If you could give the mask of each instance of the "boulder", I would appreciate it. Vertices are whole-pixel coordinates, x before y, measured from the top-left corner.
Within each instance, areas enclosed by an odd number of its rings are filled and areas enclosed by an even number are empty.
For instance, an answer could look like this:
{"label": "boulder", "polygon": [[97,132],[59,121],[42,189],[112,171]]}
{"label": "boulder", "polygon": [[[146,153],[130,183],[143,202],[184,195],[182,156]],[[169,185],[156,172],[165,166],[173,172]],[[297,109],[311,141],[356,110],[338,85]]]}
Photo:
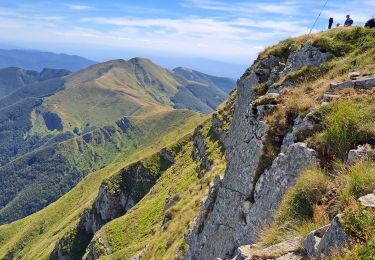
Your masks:
{"label": "boulder", "polygon": [[351,81],[346,81],[344,82],[331,82],[330,84],[330,88],[333,89],[351,88],[354,88],[354,83]]}
{"label": "boulder", "polygon": [[361,77],[363,78],[359,78],[353,81],[355,90],[356,89],[371,89],[375,87],[375,77]]}
{"label": "boulder", "polygon": [[325,226],[320,228],[309,233],[307,237],[305,239],[303,243],[303,246],[308,256],[317,256],[319,252],[318,249],[319,244],[323,236],[327,231],[330,226],[331,225],[327,225]]}
{"label": "boulder", "polygon": [[353,164],[357,161],[362,160],[369,158],[371,158],[369,159],[375,158],[375,150],[369,145],[361,145],[356,148],[358,149],[353,149],[349,151],[347,161],[348,164]]}
{"label": "boulder", "polygon": [[330,94],[327,93],[323,95],[323,102],[328,102],[339,99],[341,97],[340,95]]}
{"label": "boulder", "polygon": [[351,72],[350,71],[349,76],[351,80],[356,80],[359,76],[360,78],[360,73],[358,72]]}
{"label": "boulder", "polygon": [[[341,219],[341,215],[337,215],[332,221],[327,231],[322,238],[319,244],[318,249],[320,253],[326,256],[330,255],[331,252],[336,248],[338,248],[343,245],[347,242],[348,236],[344,231],[341,224],[340,219]],[[318,254],[317,257],[321,257]]]}
{"label": "boulder", "polygon": [[341,215],[337,215],[330,224],[319,229],[311,232],[304,240],[303,245],[309,257],[313,257],[319,260],[320,259],[325,256],[329,256],[333,250],[339,248],[346,243],[348,239],[348,235],[344,231],[340,222]]}
{"label": "boulder", "polygon": [[257,244],[249,245],[242,246],[237,249],[238,253],[236,260],[239,259],[251,260],[256,259],[288,259],[292,260],[297,259],[303,259],[303,253],[300,246],[300,238],[296,238],[291,240],[285,241],[275,245],[265,248],[260,248]]}
{"label": "boulder", "polygon": [[364,207],[371,208],[375,209],[375,189],[374,192],[371,194],[369,194],[365,196],[360,197],[358,200],[360,203],[360,204],[364,206]]}

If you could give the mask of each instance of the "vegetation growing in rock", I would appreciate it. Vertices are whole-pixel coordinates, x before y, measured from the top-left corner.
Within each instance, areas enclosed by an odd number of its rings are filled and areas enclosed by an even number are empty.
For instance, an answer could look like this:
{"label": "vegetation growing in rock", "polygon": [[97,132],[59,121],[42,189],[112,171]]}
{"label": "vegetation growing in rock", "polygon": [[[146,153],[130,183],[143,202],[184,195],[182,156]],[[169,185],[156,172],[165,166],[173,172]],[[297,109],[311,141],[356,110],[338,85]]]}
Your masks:
{"label": "vegetation growing in rock", "polygon": [[325,128],[324,131],[316,135],[314,139],[317,143],[317,146],[322,155],[333,158],[341,159],[345,159],[349,150],[354,148],[358,145],[367,143],[372,144],[375,140],[375,120],[374,116],[375,110],[375,103],[372,95],[368,96],[361,96],[346,100],[340,100],[322,108],[322,113],[325,119],[323,124]]}
{"label": "vegetation growing in rock", "polygon": [[[191,155],[193,147],[191,141],[178,144],[180,152],[176,155],[175,162],[163,175],[147,195],[133,208],[125,215],[106,224],[95,236],[92,242],[94,250],[100,250],[103,242],[110,253],[109,258],[124,257],[130,257],[140,252],[146,258],[173,258],[177,254],[182,257],[186,248],[184,237],[185,230],[190,221],[197,215],[200,208],[200,202],[205,194],[207,194],[209,184],[217,174],[223,175],[226,163],[223,157],[223,148],[221,142],[212,130],[212,121],[208,120],[202,126],[200,132],[204,139],[205,148],[205,155],[212,162],[213,166],[211,170],[205,173],[203,177],[199,176],[196,170],[199,165],[199,160],[193,160]],[[166,208],[166,202],[170,200],[174,201],[171,207]]]}
{"label": "vegetation growing in rock", "polygon": [[341,163],[337,163],[335,168],[329,174],[321,169],[310,169],[305,171],[300,177],[295,185],[284,197],[277,212],[274,225],[266,229],[260,233],[261,242],[265,245],[272,245],[290,238],[297,236],[303,239],[311,231],[329,223],[334,216],[340,212],[343,212],[343,216],[345,229],[354,241],[353,246],[358,243],[357,238],[369,244],[369,248],[371,248],[371,242],[375,234],[373,229],[374,225],[374,216],[371,209],[365,210],[356,204],[355,200],[362,196],[372,193],[375,187],[375,162],[364,160],[350,166]]}

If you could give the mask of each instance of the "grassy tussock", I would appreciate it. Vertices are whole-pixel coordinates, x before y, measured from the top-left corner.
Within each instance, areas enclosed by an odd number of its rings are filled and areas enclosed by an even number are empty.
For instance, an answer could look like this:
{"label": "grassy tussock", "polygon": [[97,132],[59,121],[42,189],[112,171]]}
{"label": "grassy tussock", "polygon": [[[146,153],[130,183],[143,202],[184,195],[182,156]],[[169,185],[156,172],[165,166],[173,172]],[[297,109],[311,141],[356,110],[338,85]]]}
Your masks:
{"label": "grassy tussock", "polygon": [[[345,229],[352,238],[354,242],[363,241],[371,245],[375,233],[374,226],[374,213],[369,213],[357,205],[356,201],[359,197],[372,192],[375,187],[375,168],[374,161],[358,161],[355,165],[349,166],[339,163],[335,164],[335,168],[330,174],[320,169],[309,169],[302,173],[298,179],[294,187],[287,192],[282,201],[277,211],[275,221],[273,225],[264,229],[259,235],[262,244],[266,247],[296,236],[303,238],[310,232],[315,229],[328,224],[338,212],[331,216],[329,211],[336,209],[343,212]],[[323,202],[326,196],[332,189],[336,191],[336,197],[327,202]],[[366,250],[361,247],[358,251]]]}
{"label": "grassy tussock", "polygon": [[372,95],[367,97],[359,97],[355,99],[340,100],[336,102],[332,103],[328,106],[323,108],[321,112],[325,118],[323,123],[325,128],[323,132],[316,135],[313,139],[318,143],[317,148],[324,157],[340,159],[344,160],[346,157],[349,150],[355,148],[358,144],[365,143],[373,143],[375,139],[375,117],[373,116],[375,112],[375,103]]}

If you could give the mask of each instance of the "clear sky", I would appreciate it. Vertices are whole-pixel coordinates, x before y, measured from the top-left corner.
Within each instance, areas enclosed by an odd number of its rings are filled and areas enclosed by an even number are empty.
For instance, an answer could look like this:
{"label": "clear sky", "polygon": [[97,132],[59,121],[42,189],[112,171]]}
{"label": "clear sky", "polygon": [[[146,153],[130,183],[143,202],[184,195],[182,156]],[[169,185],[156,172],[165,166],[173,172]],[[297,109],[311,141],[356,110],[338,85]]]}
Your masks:
{"label": "clear sky", "polygon": [[[77,1],[61,0],[50,1],[42,0],[0,0],[0,43],[4,46],[15,46],[26,48],[72,53],[98,60],[113,58],[126,52],[130,56],[160,55],[174,57],[198,57],[240,64],[249,64],[256,54],[266,46],[287,37],[307,33],[326,0],[316,0],[298,1],[294,0],[278,1],[271,1],[181,0],[170,1],[142,0],[135,1],[121,0],[81,0]],[[362,24],[375,14],[375,0],[330,0],[316,27],[318,31],[326,28],[328,16],[333,16],[336,22],[343,23],[346,14],[350,12],[356,24]]]}

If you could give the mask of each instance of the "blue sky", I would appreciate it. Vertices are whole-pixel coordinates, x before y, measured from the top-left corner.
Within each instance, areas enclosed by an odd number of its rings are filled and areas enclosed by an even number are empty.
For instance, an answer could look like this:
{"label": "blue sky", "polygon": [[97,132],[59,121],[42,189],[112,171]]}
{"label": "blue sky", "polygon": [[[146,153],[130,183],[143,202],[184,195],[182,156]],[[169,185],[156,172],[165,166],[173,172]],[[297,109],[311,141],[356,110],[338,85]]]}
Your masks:
{"label": "blue sky", "polygon": [[[197,57],[248,65],[264,47],[287,37],[306,33],[326,0],[317,0],[297,1],[293,0],[277,1],[258,1],[182,0],[170,1],[140,0],[136,1],[116,0],[73,1],[63,0],[56,1],[34,0],[0,0],[0,38],[3,45],[70,53],[81,55],[98,60],[117,58],[129,58],[123,56],[149,56],[156,55],[174,57]],[[333,16],[336,22],[343,23],[346,14],[350,13],[357,24],[362,24],[375,13],[375,0],[341,0],[330,0],[315,29],[321,30],[326,27],[328,17]]]}

